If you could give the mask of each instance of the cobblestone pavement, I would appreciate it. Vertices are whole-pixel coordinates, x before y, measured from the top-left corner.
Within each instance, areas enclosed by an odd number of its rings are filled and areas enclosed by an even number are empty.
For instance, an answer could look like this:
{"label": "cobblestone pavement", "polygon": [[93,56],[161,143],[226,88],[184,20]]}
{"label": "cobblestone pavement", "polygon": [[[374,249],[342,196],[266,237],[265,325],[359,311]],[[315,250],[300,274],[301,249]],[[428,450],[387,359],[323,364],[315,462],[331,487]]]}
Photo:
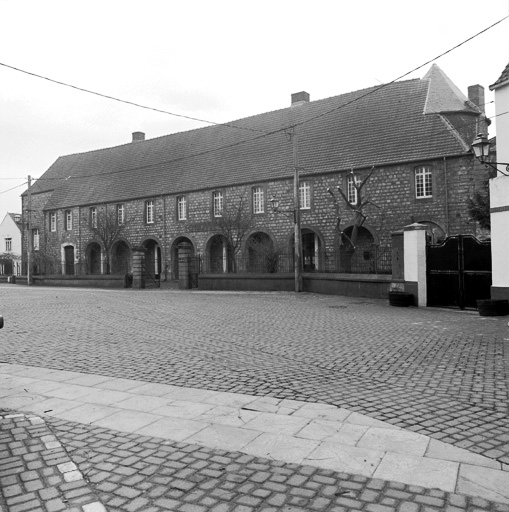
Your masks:
{"label": "cobblestone pavement", "polygon": [[[158,291],[108,291],[29,288],[0,285],[0,306],[7,325],[0,333],[1,361],[6,362],[121,377],[161,383],[333,404],[430,436],[509,464],[508,375],[508,353],[509,331],[506,317],[482,318],[475,313],[421,308],[390,308],[385,301],[307,294],[259,294]],[[239,454],[216,454],[192,445],[173,444],[171,454],[161,458],[155,471],[139,482],[141,492],[158,484],[166,487],[184,467],[172,468],[166,483],[156,482],[171,460],[184,460],[197,484],[179,496],[171,485],[159,499],[180,500],[177,510],[308,510],[452,510],[506,510],[500,505],[470,501],[443,493],[313,469],[324,482],[308,477],[306,485],[296,485],[294,489],[309,489],[297,504],[300,490],[280,492],[295,501],[271,503],[267,489],[250,481],[261,465],[275,483],[302,478],[310,468],[249,459]],[[82,456],[85,443],[94,462],[90,475],[102,474],[101,480],[121,486],[124,463],[145,443],[168,447],[153,439],[138,440],[134,437],[49,419],[51,426],[74,452],[74,462]],[[123,503],[113,487],[101,489],[91,481],[92,488],[112,510],[162,510],[166,506],[151,495],[150,506],[134,499]],[[234,494],[225,500],[202,491],[203,468],[214,467],[213,457],[225,458],[212,481]],[[347,495],[333,496],[328,478],[358,484],[353,503],[337,503]],[[102,462],[101,442],[109,446],[133,445],[118,459]],[[246,477],[239,483],[223,477],[240,464]],[[204,498],[217,499],[217,503],[199,504],[186,496],[195,491]],[[244,504],[235,500],[254,494],[262,501]],[[441,501],[426,504],[418,496]],[[398,502],[393,493],[408,493]],[[359,499],[366,490],[372,501]],[[248,484],[254,485],[253,492],[246,491]],[[147,464],[143,457],[135,463]]]}
{"label": "cobblestone pavement", "polygon": [[0,504],[10,511],[38,510],[51,511],[73,510],[83,512],[104,512],[104,507],[66,451],[63,445],[48,427],[43,419],[33,414],[0,412],[0,481],[1,485]]}

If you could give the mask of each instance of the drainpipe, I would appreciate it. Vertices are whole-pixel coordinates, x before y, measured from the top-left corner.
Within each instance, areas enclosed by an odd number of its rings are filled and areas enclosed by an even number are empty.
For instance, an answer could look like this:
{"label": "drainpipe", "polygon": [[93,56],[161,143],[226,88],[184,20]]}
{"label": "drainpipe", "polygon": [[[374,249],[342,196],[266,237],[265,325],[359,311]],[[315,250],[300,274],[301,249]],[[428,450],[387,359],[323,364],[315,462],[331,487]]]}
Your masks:
{"label": "drainpipe", "polygon": [[446,234],[448,237],[449,233],[449,211],[448,190],[448,175],[447,162],[446,157],[443,157],[444,165],[445,190],[445,206],[446,228]]}

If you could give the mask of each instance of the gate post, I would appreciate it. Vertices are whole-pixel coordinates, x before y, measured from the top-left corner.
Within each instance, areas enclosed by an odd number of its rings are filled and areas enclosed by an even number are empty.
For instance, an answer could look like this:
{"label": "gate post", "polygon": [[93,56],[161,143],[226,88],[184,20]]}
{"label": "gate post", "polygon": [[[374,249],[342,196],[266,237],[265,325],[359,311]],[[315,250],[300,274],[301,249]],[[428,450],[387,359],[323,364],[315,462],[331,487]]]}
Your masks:
{"label": "gate post", "polygon": [[415,306],[427,306],[426,261],[426,238],[427,226],[418,223],[414,223],[403,228],[404,236],[404,272],[405,292],[413,294]]}
{"label": "gate post", "polygon": [[193,249],[192,245],[186,242],[183,242],[178,245],[178,254],[179,276],[179,289],[183,290],[191,288],[191,284],[189,272],[190,272],[189,265],[189,258],[192,253]]}
{"label": "gate post", "polygon": [[136,246],[132,248],[132,259],[133,257],[132,266],[133,279],[132,288],[135,289],[141,289],[145,288],[145,284],[143,276],[143,267],[146,249],[142,246]]}

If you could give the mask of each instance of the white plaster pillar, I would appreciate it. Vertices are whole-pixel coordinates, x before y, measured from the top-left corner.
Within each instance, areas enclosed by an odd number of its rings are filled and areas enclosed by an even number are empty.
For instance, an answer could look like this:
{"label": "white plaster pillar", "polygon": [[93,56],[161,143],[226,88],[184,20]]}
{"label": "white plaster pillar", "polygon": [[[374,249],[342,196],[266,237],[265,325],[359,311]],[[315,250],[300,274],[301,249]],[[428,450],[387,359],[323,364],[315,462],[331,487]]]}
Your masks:
{"label": "white plaster pillar", "polygon": [[509,177],[498,175],[499,176],[490,180],[490,204],[491,236],[492,272],[492,276],[491,299],[509,299],[509,267],[508,263],[509,253]]}
{"label": "white plaster pillar", "polygon": [[427,228],[425,225],[414,223],[404,228],[404,275],[405,291],[414,295],[414,305],[421,307],[427,305],[426,261],[426,232]]}

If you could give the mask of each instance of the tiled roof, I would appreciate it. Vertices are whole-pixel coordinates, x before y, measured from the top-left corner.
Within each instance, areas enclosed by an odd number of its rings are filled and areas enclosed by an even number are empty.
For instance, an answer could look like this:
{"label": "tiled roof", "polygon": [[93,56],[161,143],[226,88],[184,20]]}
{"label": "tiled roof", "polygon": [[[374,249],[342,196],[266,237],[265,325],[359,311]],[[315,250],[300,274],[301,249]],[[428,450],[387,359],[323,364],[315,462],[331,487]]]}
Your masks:
{"label": "tiled roof", "polygon": [[509,83],[509,63],[508,63],[501,75],[495,83],[490,86],[490,90],[493,90],[501,86],[501,85]]}
{"label": "tiled roof", "polygon": [[[297,122],[299,162],[302,175],[355,168],[364,168],[462,154],[470,141],[463,143],[451,125],[435,114],[424,115],[426,105],[439,105],[439,90],[448,97],[447,104],[455,110],[472,111],[455,89],[448,88],[449,81],[438,67],[427,78],[398,82],[353,92],[239,120],[231,123],[250,130],[241,130],[222,125],[212,126],[85,153],[60,157],[33,187],[32,193],[55,190],[45,208],[50,209],[117,201],[262,181],[292,176],[292,145],[283,129]],[[434,81],[440,82],[435,88]]]}
{"label": "tiled roof", "polygon": [[21,220],[22,218],[21,214],[17,213],[8,212],[7,214],[9,215],[16,224],[21,224]]}

